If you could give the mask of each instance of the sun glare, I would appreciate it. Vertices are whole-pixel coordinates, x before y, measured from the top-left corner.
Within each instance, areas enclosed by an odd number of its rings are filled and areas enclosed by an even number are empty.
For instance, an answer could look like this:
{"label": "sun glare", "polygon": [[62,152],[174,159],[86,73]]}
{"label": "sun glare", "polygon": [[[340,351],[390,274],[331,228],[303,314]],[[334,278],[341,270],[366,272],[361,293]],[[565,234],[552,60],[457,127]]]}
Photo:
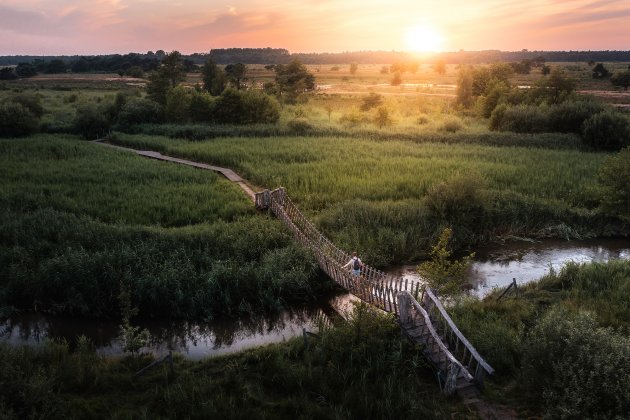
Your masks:
{"label": "sun glare", "polygon": [[418,52],[436,52],[441,51],[443,42],[443,37],[437,30],[432,27],[425,25],[417,25],[408,29],[406,38],[407,44],[407,49]]}

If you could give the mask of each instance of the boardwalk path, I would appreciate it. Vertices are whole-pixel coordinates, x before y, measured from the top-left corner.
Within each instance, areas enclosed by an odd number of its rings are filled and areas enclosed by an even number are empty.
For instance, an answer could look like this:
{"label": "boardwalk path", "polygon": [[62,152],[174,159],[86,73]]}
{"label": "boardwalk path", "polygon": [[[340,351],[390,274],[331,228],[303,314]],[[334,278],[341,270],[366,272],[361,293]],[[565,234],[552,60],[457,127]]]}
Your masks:
{"label": "boardwalk path", "polygon": [[491,407],[480,399],[479,389],[483,387],[484,376],[494,372],[458,329],[433,291],[416,283],[393,277],[366,265],[360,278],[353,277],[343,266],[351,257],[348,253],[337,248],[333,243],[320,233],[292,202],[283,188],[255,193],[239,175],[229,169],[162,155],[157,152],[136,150],[96,141],[97,144],[131,152],[149,158],[181,164],[220,173],[232,182],[238,184],[259,209],[270,209],[292,232],[296,241],[312,251],[322,269],[329,277],[363,301],[382,310],[396,315],[405,334],[414,342],[420,345],[425,356],[435,369],[441,389],[448,394],[457,393],[468,403],[475,405],[484,418],[498,418]]}

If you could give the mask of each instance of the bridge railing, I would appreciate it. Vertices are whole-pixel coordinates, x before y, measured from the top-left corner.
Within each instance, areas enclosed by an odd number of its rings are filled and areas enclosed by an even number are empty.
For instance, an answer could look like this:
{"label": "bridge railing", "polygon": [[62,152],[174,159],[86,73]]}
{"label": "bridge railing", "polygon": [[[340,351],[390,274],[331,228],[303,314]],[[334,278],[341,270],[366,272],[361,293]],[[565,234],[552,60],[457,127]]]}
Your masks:
{"label": "bridge railing", "polygon": [[408,292],[400,292],[397,296],[399,304],[399,319],[402,325],[411,323],[417,325],[422,325],[422,330],[420,333],[423,337],[423,341],[425,345],[423,351],[427,357],[442,371],[446,373],[445,382],[440,384],[446,394],[452,394],[455,390],[457,380],[460,375],[470,381],[473,377],[468,370],[451,352],[448,347],[444,344],[438,331],[434,328],[432,320],[429,314],[415,298]]}
{"label": "bridge railing", "polygon": [[483,387],[485,376],[493,374],[494,370],[479,354],[472,344],[467,340],[457,327],[448,314],[440,301],[435,295],[431,288],[426,287],[422,294],[421,305],[429,315],[431,322],[436,328],[442,338],[443,341],[447,343],[452,354],[466,367],[469,372],[473,372],[475,382],[481,387]]}
{"label": "bridge railing", "polygon": [[[352,258],[348,253],[338,248],[311,223],[292,202],[282,187],[272,191],[264,191],[255,195],[257,208],[269,208],[290,230],[297,241],[311,250],[323,271],[333,280],[364,301],[399,316],[401,320],[411,317],[422,318],[430,332],[426,338],[431,346],[439,349],[441,362],[446,363],[447,379],[447,390],[459,372],[466,378],[474,379],[479,386],[483,386],[485,376],[494,372],[457,328],[439,300],[430,288],[420,289],[421,283],[390,276],[367,265],[362,266],[362,277],[351,276],[350,271],[342,267]],[[410,300],[402,310],[400,298],[402,292],[403,300],[408,296]]]}

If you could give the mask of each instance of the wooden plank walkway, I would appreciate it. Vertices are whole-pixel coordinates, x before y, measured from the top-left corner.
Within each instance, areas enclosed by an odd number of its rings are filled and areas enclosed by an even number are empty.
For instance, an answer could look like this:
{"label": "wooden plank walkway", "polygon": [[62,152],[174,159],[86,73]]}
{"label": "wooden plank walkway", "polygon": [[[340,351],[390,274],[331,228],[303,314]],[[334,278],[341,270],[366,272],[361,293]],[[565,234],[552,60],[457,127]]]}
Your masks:
{"label": "wooden plank walkway", "polygon": [[205,164],[184,159],[167,156],[163,155],[159,152],[133,149],[107,143],[102,140],[95,140],[93,143],[117,149],[135,153],[138,155],[162,161],[176,163],[201,169],[208,170],[221,174],[230,181],[240,186],[248,197],[253,201],[255,200],[255,192],[250,188],[242,177],[230,169],[212,165]]}
{"label": "wooden plank walkway", "polygon": [[426,358],[435,368],[441,389],[447,394],[458,393],[467,403],[479,403],[479,388],[483,387],[484,376],[495,373],[458,329],[433,291],[419,282],[390,276],[368,265],[363,265],[361,276],[357,277],[342,267],[351,259],[350,254],[338,248],[317,229],[301,212],[290,199],[283,188],[254,193],[244,179],[230,169],[163,155],[158,152],[137,150],[114,145],[97,140],[96,144],[131,152],[150,158],[194,167],[219,173],[240,186],[255,204],[258,209],[270,209],[291,231],[296,241],[312,251],[321,269],[333,280],[363,301],[386,312],[395,314],[398,318],[403,331],[411,341],[420,345]]}

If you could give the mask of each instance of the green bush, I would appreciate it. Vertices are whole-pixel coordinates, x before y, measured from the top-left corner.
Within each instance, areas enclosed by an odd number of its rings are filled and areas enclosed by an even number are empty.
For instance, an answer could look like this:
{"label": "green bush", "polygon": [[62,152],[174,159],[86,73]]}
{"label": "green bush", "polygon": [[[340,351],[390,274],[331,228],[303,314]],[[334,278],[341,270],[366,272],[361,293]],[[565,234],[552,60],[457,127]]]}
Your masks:
{"label": "green bush", "polygon": [[583,123],[582,130],[582,137],[584,142],[591,147],[595,149],[610,150],[620,150],[622,147],[630,145],[630,124],[627,117],[615,111],[605,111],[594,115],[589,118]]}
{"label": "green bush", "polygon": [[507,107],[500,106],[496,108],[491,117],[491,128],[495,127],[500,131],[507,131],[525,133],[538,133],[550,131],[549,126],[548,111],[544,108],[539,106],[523,105]]}
{"label": "green bush", "polygon": [[[485,180],[476,172],[462,174],[456,174],[445,181],[434,185],[427,191],[425,202],[431,214],[439,220],[455,227],[468,227],[475,230],[483,228],[483,220],[487,212],[488,202],[487,194],[485,190]],[[462,233],[455,228],[456,234]]]}
{"label": "green bush", "polygon": [[133,125],[151,123],[156,123],[161,122],[163,113],[162,108],[159,104],[149,99],[143,98],[131,98],[122,107],[117,118],[117,122],[120,127],[125,128]]}
{"label": "green bush", "polygon": [[439,125],[438,130],[444,132],[453,133],[463,130],[464,126],[462,122],[459,118],[455,117],[448,117]]}
{"label": "green bush", "polygon": [[214,105],[214,121],[221,124],[242,124],[265,123],[274,123],[278,121],[280,116],[280,107],[277,101],[272,97],[259,91],[242,91],[231,89],[226,89],[220,96],[216,98]]}
{"label": "green bush", "polygon": [[29,109],[25,108],[22,104],[10,102],[8,103],[0,103],[0,137],[16,137],[27,136],[37,131],[39,122],[37,118],[33,115]]}
{"label": "green bush", "polygon": [[312,124],[305,118],[299,117],[300,118],[295,118],[289,121],[287,125],[291,131],[297,134],[303,135],[312,130],[313,128]]}
{"label": "green bush", "polygon": [[595,114],[601,112],[605,109],[602,103],[591,100],[580,100],[578,101],[567,101],[549,108],[549,129],[555,132],[574,133],[581,133],[584,122]]}
{"label": "green bush", "polygon": [[190,119],[196,123],[209,123],[212,121],[214,109],[214,100],[212,94],[205,92],[193,92],[190,100],[189,111]]}
{"label": "green bush", "polygon": [[186,123],[189,119],[189,110],[191,102],[191,95],[185,87],[178,86],[169,90],[166,96],[166,102],[164,110],[166,119],[168,122],[181,124],[182,123]]}
{"label": "green bush", "polygon": [[29,93],[20,93],[11,97],[11,101],[17,103],[21,104],[24,108],[28,109],[36,118],[41,118],[44,113],[44,109],[41,103],[41,98],[37,94]]}
{"label": "green bush", "polygon": [[110,115],[107,111],[106,107],[92,103],[87,103],[80,105],[77,109],[73,125],[76,133],[77,133],[86,139],[95,139],[103,137],[110,131],[111,125]]}
{"label": "green bush", "polygon": [[630,339],[615,330],[598,327],[597,323],[591,315],[584,313],[573,313],[559,306],[549,311],[528,336],[523,345],[523,368],[522,381],[530,397],[537,405],[542,402],[546,415],[551,418],[568,419],[580,418],[599,419],[624,419],[630,411]]}

